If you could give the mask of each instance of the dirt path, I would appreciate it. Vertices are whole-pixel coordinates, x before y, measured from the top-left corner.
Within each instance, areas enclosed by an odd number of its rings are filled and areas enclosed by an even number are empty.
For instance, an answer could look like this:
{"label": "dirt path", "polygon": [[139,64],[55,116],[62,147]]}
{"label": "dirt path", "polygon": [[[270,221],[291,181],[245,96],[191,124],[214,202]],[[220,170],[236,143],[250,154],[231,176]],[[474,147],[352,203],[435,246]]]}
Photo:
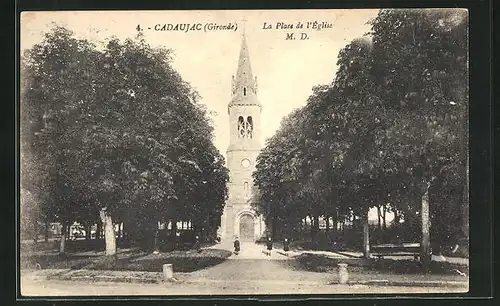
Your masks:
{"label": "dirt path", "polygon": [[[194,283],[213,282],[225,282],[229,284],[242,283],[258,285],[260,286],[267,282],[270,286],[288,283],[301,284],[326,284],[332,281],[332,275],[324,273],[301,271],[294,271],[288,267],[286,262],[289,258],[283,255],[278,254],[274,249],[269,257],[263,253],[264,246],[253,243],[241,243],[241,252],[237,255],[233,254],[228,260],[218,265],[205,269],[190,273],[188,282]],[[231,250],[232,245],[227,243],[214,246],[216,248],[222,248]]]}
{"label": "dirt path", "polygon": [[[265,255],[263,252],[265,249],[264,245],[257,244],[252,242],[242,242],[240,246],[240,251],[238,255],[233,254],[229,259],[248,259],[285,260],[289,258],[276,252],[276,250],[272,250],[270,257]],[[232,241],[227,241],[217,244],[211,247],[217,249],[224,249],[233,252],[234,250]]]}

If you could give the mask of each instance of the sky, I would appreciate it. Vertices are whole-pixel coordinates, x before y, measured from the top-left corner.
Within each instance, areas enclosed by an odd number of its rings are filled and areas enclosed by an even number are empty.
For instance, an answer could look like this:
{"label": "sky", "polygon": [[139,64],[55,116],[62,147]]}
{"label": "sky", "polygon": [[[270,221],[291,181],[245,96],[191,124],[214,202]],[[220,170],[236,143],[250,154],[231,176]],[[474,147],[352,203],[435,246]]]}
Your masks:
{"label": "sky", "polygon": [[[253,73],[258,79],[258,97],[262,105],[262,144],[278,130],[281,119],[295,109],[305,104],[314,86],[331,83],[335,75],[338,52],[353,39],[362,36],[371,29],[367,22],[376,16],[378,10],[273,10],[271,11],[123,11],[63,12],[24,12],[21,16],[21,50],[27,49],[42,41],[43,35],[56,25],[63,26],[73,31],[76,36],[103,43],[114,36],[120,39],[135,38],[139,24],[148,43],[153,46],[160,46],[174,50],[173,66],[180,74],[201,95],[201,102],[210,110],[215,130],[215,144],[224,156],[229,143],[228,132],[229,126],[227,108],[231,98],[230,94],[231,78],[236,72],[243,28],[246,34]],[[199,24],[204,28],[206,24],[226,25],[230,23],[237,26],[234,30],[190,31],[155,31],[155,26],[160,27],[166,24]],[[332,25],[322,29],[307,29],[307,22]],[[277,23],[292,24],[293,29],[277,28]],[[287,33],[294,33],[295,40],[286,39]],[[309,39],[300,40],[300,33],[306,33]],[[299,21],[304,25],[303,29],[295,28]],[[264,23],[271,26],[271,29],[264,29]]]}
{"label": "sky", "polygon": [[[21,16],[20,42],[21,50],[25,50],[42,41],[44,34],[57,25],[62,26],[74,32],[76,37],[89,39],[100,46],[113,37],[123,39],[136,37],[138,24],[146,40],[152,47],[164,47],[174,50],[173,66],[180,74],[201,96],[201,101],[210,112],[214,127],[215,145],[224,156],[229,143],[229,120],[227,106],[231,98],[231,78],[236,72],[243,29],[246,34],[253,74],[258,77],[258,97],[262,105],[262,144],[277,131],[283,117],[305,104],[314,86],[331,83],[335,76],[338,52],[353,39],[361,37],[370,31],[369,21],[377,15],[378,10],[359,10],[283,10],[261,11],[151,11],[23,12]],[[193,24],[201,30],[175,31],[156,31],[167,24],[189,24],[189,29]],[[204,30],[210,25],[234,25],[230,30]],[[370,210],[370,220],[376,219],[376,210]],[[325,26],[321,28],[312,28],[314,22]],[[286,39],[288,33],[293,33],[295,39]],[[299,39],[304,32],[309,39]],[[304,28],[296,28],[299,21]],[[390,223],[392,214],[387,218]]]}

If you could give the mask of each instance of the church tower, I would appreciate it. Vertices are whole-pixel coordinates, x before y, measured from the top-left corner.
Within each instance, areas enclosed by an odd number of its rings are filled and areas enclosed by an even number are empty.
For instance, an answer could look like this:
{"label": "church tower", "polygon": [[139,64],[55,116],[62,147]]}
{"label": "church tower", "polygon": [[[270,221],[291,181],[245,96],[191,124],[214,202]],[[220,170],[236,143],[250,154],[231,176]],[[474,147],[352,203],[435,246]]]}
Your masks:
{"label": "church tower", "polygon": [[228,105],[229,125],[229,131],[230,139],[227,151],[227,166],[229,170],[228,197],[221,220],[221,239],[234,239],[237,235],[241,241],[254,241],[262,236],[265,230],[262,216],[257,215],[252,208],[252,203],[259,201],[253,182],[252,174],[255,169],[256,159],[262,147],[261,142],[261,111],[262,107],[257,97],[257,78],[253,76],[245,33],[243,34],[236,75],[232,77],[231,90],[231,100]]}

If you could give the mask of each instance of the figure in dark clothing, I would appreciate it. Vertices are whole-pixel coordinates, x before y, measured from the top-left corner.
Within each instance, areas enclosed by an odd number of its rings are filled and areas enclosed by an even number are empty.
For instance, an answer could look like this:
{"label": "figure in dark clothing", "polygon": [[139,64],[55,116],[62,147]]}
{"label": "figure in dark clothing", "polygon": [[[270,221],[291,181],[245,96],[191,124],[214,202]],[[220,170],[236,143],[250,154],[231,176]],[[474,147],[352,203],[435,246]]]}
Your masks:
{"label": "figure in dark clothing", "polygon": [[285,238],[283,244],[283,250],[286,252],[290,251],[289,250],[289,242],[287,238]]}
{"label": "figure in dark clothing", "polygon": [[195,242],[193,247],[195,251],[196,250],[199,253],[201,253],[202,250],[201,249],[200,243],[199,236],[196,236],[195,238]]}
{"label": "figure in dark clothing", "polygon": [[234,243],[234,252],[237,256],[240,251],[240,243],[238,239],[238,237],[236,237]]}
{"label": "figure in dark clothing", "polygon": [[267,248],[268,252],[267,251],[267,256],[270,256],[271,255],[272,247],[273,247],[273,243],[271,237],[269,237],[266,243]]}

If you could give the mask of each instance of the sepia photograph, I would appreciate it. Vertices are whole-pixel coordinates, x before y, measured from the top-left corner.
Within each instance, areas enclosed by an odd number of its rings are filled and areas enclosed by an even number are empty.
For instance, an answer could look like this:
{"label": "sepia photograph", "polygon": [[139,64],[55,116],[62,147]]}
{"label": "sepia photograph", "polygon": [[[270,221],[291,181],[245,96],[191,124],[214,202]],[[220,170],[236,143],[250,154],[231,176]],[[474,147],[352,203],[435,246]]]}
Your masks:
{"label": "sepia photograph", "polygon": [[20,16],[19,176],[18,289],[22,298],[129,296],[224,296],[349,294],[427,294],[468,293],[469,287],[469,14],[468,9],[387,9],[127,11],[23,11]]}

